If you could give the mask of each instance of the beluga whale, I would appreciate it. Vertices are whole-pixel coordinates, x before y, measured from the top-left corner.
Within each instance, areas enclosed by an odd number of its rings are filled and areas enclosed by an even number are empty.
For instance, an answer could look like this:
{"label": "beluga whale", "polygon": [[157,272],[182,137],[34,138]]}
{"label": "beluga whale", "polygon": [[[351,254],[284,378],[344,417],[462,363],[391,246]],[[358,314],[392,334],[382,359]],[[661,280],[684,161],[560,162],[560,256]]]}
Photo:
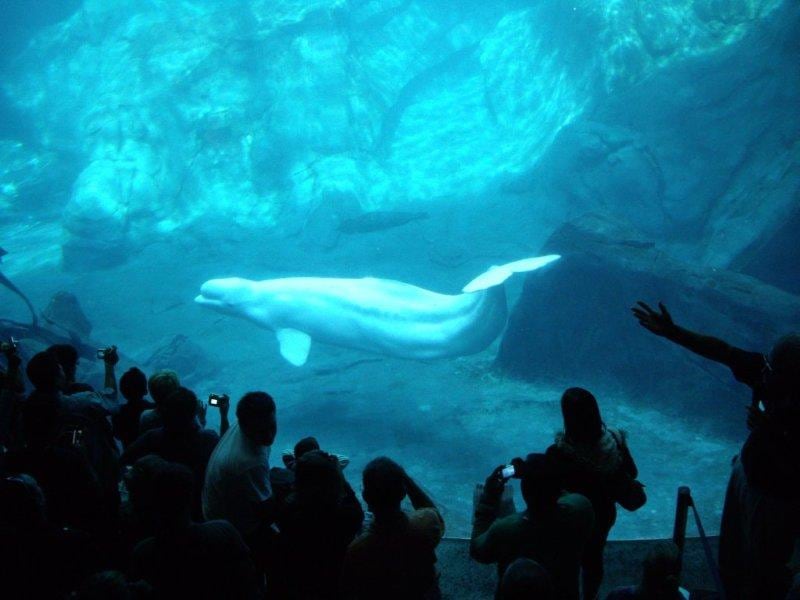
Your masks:
{"label": "beluga whale", "polygon": [[307,361],[312,341],[402,358],[420,360],[468,355],[482,351],[494,341],[505,327],[508,313],[504,282],[513,274],[538,270],[560,259],[558,254],[524,259],[492,267],[468,283],[459,294],[443,294],[398,281],[368,277],[364,278],[292,277],[256,281],[234,277],[206,280],[194,301],[224,314],[240,317],[275,332],[283,358],[293,365],[302,367]]}

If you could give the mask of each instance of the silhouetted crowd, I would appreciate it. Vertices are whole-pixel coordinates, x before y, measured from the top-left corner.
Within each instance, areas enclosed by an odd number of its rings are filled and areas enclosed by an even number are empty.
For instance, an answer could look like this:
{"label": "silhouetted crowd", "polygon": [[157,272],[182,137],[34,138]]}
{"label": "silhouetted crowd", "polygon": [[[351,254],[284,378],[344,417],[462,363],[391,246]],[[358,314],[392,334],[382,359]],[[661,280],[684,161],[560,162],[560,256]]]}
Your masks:
{"label": "silhouetted crowd", "polygon": [[[75,380],[79,354],[71,345],[55,345],[35,355],[24,366],[14,343],[2,344],[7,368],[0,372],[0,587],[1,598],[135,599],[139,598],[440,599],[438,549],[446,525],[436,505],[404,468],[386,456],[373,459],[363,469],[361,502],[343,474],[349,459],[324,451],[314,437],[303,438],[275,464],[271,451],[278,425],[275,400],[263,390],[246,393],[236,404],[234,422],[229,421],[230,399],[225,394],[208,398],[212,410],[219,410],[219,432],[206,428],[207,405],[181,384],[177,373],[163,369],[148,376],[134,367],[117,379],[118,352],[113,346],[98,353],[106,370],[102,392]],[[604,424],[596,398],[586,389],[570,388],[561,397],[564,428],[543,452],[527,454],[496,467],[477,491],[469,553],[475,561],[497,565],[496,599],[597,599],[604,574],[604,549],[619,507],[635,512],[648,500],[624,432]],[[639,303],[632,311],[644,328],[701,356],[728,366],[737,380],[752,388],[753,399],[748,412],[749,436],[732,466],[720,533],[719,567],[727,598],[796,598],[792,577],[800,568],[794,551],[800,528],[800,335],[784,336],[768,354],[748,352],[676,325],[665,308]],[[676,544],[658,543],[643,559],[640,583],[611,591],[609,599],[675,599],[685,597],[680,585],[681,555]],[[518,478],[525,510],[516,511],[507,483]]]}

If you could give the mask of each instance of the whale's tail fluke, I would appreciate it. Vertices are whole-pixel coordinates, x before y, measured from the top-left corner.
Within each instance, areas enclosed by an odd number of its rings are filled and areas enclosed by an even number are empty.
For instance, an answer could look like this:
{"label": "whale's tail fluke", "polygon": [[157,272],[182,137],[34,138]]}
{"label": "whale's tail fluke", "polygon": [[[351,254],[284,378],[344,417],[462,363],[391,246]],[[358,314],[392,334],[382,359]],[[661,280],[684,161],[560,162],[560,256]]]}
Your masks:
{"label": "whale's tail fluke", "polygon": [[471,281],[461,290],[465,293],[481,291],[502,284],[513,274],[533,271],[541,268],[559,259],[561,255],[547,255],[538,257],[528,258],[512,262],[499,266],[494,266]]}

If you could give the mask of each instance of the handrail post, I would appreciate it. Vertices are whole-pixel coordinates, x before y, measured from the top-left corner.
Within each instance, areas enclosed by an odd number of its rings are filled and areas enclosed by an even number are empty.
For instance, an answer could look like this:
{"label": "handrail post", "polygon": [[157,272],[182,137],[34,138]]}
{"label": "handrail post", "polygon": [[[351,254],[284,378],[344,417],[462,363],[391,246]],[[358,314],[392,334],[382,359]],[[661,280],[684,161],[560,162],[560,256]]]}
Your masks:
{"label": "handrail post", "polygon": [[686,537],[686,531],[688,519],[688,509],[692,506],[693,502],[691,495],[690,488],[686,486],[682,486],[678,488],[676,511],[673,534],[673,541],[678,548],[682,559]]}

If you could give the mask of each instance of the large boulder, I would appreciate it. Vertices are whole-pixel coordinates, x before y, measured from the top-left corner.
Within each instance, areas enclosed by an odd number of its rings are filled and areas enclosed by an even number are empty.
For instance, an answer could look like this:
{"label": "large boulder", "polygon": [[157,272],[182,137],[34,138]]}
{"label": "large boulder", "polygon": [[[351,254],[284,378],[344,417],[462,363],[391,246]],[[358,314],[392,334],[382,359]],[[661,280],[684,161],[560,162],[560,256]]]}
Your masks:
{"label": "large boulder", "polygon": [[158,204],[164,200],[166,183],[170,178],[159,158],[149,145],[128,140],[119,148],[104,145],[82,172],[74,184],[72,194],[63,216],[67,238],[63,246],[64,263],[67,268],[100,267],[110,266],[124,261],[133,248],[137,235],[137,215],[159,215]]}
{"label": "large boulder", "polygon": [[46,309],[42,313],[43,319],[51,326],[66,333],[71,337],[84,340],[90,337],[92,325],[82,308],[77,297],[72,292],[60,291],[53,295]]}
{"label": "large boulder", "polygon": [[176,371],[184,385],[191,386],[204,381],[218,371],[217,363],[195,342],[184,335],[176,335],[166,344],[156,349],[152,355],[145,361],[144,365],[149,371],[153,372],[164,369],[168,369]]}
{"label": "large boulder", "polygon": [[[65,203],[67,195],[63,190],[68,187],[70,178],[74,176],[71,169],[72,165],[54,152],[35,147],[29,144],[4,138],[0,128],[0,210],[18,220],[24,215],[29,215],[31,211],[45,209],[57,202]],[[3,108],[0,104],[0,114],[3,114]]]}
{"label": "large boulder", "polygon": [[551,269],[527,276],[522,296],[513,310],[496,360],[500,370],[527,379],[551,379],[570,385],[611,388],[642,397],[642,403],[667,399],[658,405],[667,410],[715,415],[723,406],[741,417],[742,402],[731,402],[731,398],[748,400],[723,367],[718,367],[642,329],[627,310],[639,299],[653,303],[663,300],[678,323],[690,329],[716,335],[739,347],[766,352],[780,335],[800,328],[800,298],[751,277],[722,269],[704,267],[675,260],[637,231],[602,217],[590,215],[564,225],[546,243],[542,253],[559,252],[564,258]]}
{"label": "large boulder", "polygon": [[798,277],[798,265],[800,265],[800,245],[797,240],[797,233],[800,228],[800,189],[795,194],[794,211],[783,220],[777,229],[764,234],[757,239],[737,257],[731,265],[734,270],[746,273],[795,294],[800,294],[800,277]]}

